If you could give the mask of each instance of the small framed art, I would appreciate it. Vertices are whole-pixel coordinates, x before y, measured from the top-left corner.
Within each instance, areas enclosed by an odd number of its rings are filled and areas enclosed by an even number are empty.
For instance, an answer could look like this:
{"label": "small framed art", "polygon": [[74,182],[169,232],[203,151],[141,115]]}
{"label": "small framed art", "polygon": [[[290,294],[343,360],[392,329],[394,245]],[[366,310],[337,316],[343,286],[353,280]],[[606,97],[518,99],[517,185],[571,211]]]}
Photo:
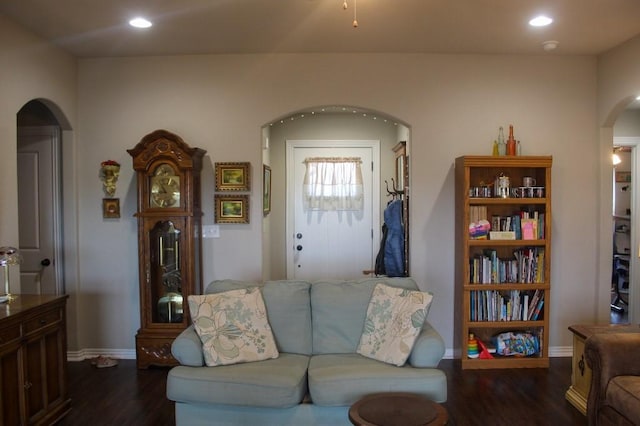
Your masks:
{"label": "small framed art", "polygon": [[102,206],[103,214],[103,218],[120,218],[120,204],[118,198],[103,198]]}
{"label": "small framed art", "polygon": [[225,163],[215,163],[216,183],[216,191],[250,191],[250,162],[227,162]]}
{"label": "small framed art", "polygon": [[249,223],[249,195],[214,195],[215,209],[215,219],[216,223]]}
{"label": "small framed art", "polygon": [[271,169],[268,165],[263,165],[263,215],[266,216],[270,213],[271,207]]}

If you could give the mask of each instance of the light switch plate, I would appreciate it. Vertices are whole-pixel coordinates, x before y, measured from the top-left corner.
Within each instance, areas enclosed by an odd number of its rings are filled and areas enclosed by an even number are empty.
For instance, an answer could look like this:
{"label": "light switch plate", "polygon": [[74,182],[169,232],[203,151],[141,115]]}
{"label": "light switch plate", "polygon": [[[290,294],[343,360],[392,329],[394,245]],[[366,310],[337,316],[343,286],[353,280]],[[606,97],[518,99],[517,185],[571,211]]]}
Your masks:
{"label": "light switch plate", "polygon": [[202,237],[205,238],[220,238],[220,229],[219,225],[203,225],[202,228]]}

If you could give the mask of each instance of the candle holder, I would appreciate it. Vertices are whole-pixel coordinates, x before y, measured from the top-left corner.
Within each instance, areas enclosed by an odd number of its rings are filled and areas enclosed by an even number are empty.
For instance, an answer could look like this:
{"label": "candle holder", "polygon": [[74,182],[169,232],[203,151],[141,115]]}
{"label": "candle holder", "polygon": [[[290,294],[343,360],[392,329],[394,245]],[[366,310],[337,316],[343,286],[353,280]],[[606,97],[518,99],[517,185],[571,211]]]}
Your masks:
{"label": "candle holder", "polygon": [[4,277],[4,295],[0,296],[0,303],[9,302],[17,298],[10,293],[10,281],[9,266],[14,265],[18,265],[21,261],[21,257],[16,248],[12,247],[0,247],[0,268],[1,266],[3,271]]}

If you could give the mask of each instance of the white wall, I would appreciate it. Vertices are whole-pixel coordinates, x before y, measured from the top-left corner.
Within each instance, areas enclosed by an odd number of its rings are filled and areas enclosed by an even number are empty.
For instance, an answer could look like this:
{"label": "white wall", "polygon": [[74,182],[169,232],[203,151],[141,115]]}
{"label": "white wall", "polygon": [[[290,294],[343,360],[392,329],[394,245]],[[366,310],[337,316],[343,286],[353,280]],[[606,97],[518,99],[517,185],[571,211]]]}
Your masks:
{"label": "white wall", "polygon": [[[135,237],[135,185],[127,149],[132,147],[147,133],[161,127],[179,134],[188,143],[208,150],[208,161],[251,161],[254,175],[259,174],[262,166],[261,127],[276,118],[312,105],[357,105],[399,118],[411,128],[411,166],[412,188],[411,261],[413,275],[422,288],[436,293],[429,319],[444,337],[448,348],[453,348],[454,242],[454,157],[467,154],[489,154],[499,126],[514,124],[516,137],[522,141],[524,154],[553,155],[553,221],[551,347],[570,347],[569,324],[594,321],[597,252],[598,172],[598,142],[596,104],[596,61],[594,57],[386,54],[294,54],[290,55],[238,55],[84,59],[79,64],[79,104],[78,195],[82,202],[79,220],[81,290],[87,301],[78,333],[78,348],[133,348],[138,319],[137,249]],[[262,231],[261,184],[253,179],[251,224],[224,226],[221,239],[205,241],[205,282],[215,278],[262,279]],[[118,221],[103,221],[100,213],[101,191],[97,173],[99,163],[109,157],[124,164],[116,194],[122,202],[122,218]],[[212,223],[212,190],[204,191],[205,224]],[[211,167],[203,178],[213,180]]]}
{"label": "white wall", "polygon": [[630,109],[622,112],[617,118],[613,127],[614,137],[636,137],[640,136],[640,109]]}

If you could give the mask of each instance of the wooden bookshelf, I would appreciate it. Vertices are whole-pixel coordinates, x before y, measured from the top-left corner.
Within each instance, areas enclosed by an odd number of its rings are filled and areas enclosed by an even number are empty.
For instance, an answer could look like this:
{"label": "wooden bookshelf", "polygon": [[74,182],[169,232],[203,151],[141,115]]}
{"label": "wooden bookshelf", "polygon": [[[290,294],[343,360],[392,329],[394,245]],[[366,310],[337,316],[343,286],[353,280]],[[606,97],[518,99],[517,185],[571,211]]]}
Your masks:
{"label": "wooden bookshelf", "polygon": [[[524,368],[545,368],[549,366],[549,314],[551,302],[551,176],[552,156],[463,156],[455,159],[456,201],[455,307],[454,345],[463,369]],[[525,332],[537,336],[539,344],[539,352],[528,356],[503,356],[492,353],[493,359],[468,358],[468,335],[472,333],[485,344],[491,344],[492,337],[502,332]],[[523,239],[519,232],[514,240],[472,239],[469,230],[472,213],[477,212],[477,206],[481,206],[482,212],[486,207],[486,220],[494,225],[520,221],[524,212],[536,218],[537,230],[536,239]],[[496,177],[502,174],[509,177],[511,188],[522,187],[523,177],[533,177],[536,181],[535,187],[543,188],[544,194],[530,197],[521,193],[510,193],[507,198],[485,197],[475,197],[474,187],[489,186],[494,196],[493,185]],[[529,306],[524,310],[525,294],[529,305],[536,291],[544,301],[539,315],[534,319],[528,317]],[[526,265],[517,261],[514,252],[528,253]],[[502,231],[515,231],[513,223],[510,229],[498,229]],[[498,300],[492,304],[487,300]]]}

